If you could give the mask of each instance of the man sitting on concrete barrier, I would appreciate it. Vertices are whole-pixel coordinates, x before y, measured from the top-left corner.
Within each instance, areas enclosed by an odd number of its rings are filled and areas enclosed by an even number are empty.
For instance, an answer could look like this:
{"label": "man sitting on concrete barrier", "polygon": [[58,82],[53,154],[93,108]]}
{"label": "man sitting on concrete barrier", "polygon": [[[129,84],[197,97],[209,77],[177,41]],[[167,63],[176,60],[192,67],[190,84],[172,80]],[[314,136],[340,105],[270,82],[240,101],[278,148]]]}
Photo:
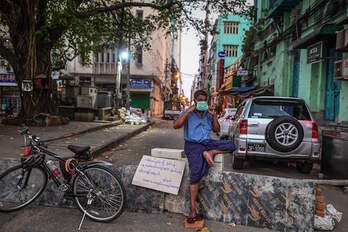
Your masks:
{"label": "man sitting on concrete barrier", "polygon": [[198,214],[197,211],[196,201],[198,194],[200,180],[206,175],[207,175],[210,167],[214,165],[214,158],[216,154],[226,153],[236,150],[233,141],[223,140],[225,141],[213,140],[210,139],[210,135],[211,131],[218,132],[220,131],[220,126],[213,106],[208,107],[207,99],[209,95],[203,90],[197,90],[194,95],[194,100],[195,104],[188,109],[184,111],[174,123],[174,129],[178,129],[184,126],[184,135],[185,143],[184,150],[189,162],[190,176],[190,214],[186,221],[189,223],[193,223],[197,221],[203,220],[202,215]]}

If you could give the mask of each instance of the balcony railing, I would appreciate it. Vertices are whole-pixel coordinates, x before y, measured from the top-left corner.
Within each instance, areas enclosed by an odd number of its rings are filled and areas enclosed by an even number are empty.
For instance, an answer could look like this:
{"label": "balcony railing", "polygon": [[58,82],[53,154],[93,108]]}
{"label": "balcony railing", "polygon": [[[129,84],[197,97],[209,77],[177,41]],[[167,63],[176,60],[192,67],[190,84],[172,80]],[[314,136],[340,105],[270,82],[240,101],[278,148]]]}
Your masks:
{"label": "balcony railing", "polygon": [[284,11],[288,11],[295,7],[301,0],[271,0],[270,3],[270,5],[268,15],[269,18],[277,17],[282,15]]}

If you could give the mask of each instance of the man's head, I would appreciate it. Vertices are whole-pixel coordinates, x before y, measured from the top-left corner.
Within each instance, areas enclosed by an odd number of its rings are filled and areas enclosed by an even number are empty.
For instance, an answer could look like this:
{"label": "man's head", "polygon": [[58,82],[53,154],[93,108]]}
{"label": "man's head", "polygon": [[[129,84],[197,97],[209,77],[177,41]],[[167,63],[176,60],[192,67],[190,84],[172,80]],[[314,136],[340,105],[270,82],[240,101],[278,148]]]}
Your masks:
{"label": "man's head", "polygon": [[197,90],[194,94],[194,99],[195,103],[196,103],[200,101],[207,101],[208,95],[206,91],[202,90]]}
{"label": "man's head", "polygon": [[208,94],[203,90],[197,90],[194,95],[194,99],[196,106],[196,110],[201,111],[206,111],[208,108],[207,99],[208,101]]}

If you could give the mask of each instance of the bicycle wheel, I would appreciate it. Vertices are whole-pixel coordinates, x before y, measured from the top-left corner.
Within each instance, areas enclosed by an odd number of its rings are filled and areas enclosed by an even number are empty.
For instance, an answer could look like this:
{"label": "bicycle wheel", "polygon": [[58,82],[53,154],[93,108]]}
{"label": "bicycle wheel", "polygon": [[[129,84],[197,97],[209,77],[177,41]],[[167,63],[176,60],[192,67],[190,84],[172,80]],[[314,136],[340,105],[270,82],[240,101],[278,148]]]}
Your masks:
{"label": "bicycle wheel", "polygon": [[73,183],[73,191],[75,196],[75,200],[79,208],[82,212],[86,212],[87,217],[95,221],[102,222],[107,222],[113,220],[122,214],[124,206],[125,198],[125,190],[119,178],[109,169],[102,166],[92,166],[84,169],[83,171],[84,175],[77,175]]}
{"label": "bicycle wheel", "polygon": [[41,168],[36,167],[23,169],[22,165],[18,165],[9,169],[0,175],[0,211],[5,212],[9,212],[13,211],[18,210],[32,203],[35,199],[39,197],[44,190],[47,184],[47,175],[45,171]]}

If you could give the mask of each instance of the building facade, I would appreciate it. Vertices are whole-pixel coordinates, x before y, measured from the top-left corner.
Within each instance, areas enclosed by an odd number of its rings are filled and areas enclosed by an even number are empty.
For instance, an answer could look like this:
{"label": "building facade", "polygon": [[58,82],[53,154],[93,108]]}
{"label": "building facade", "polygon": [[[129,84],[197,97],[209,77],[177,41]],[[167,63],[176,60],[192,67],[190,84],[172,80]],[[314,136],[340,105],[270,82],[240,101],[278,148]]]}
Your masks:
{"label": "building facade", "polygon": [[[210,92],[214,92],[218,90],[222,81],[221,79],[225,69],[235,63],[242,55],[242,47],[245,36],[245,32],[249,30],[251,24],[250,20],[245,17],[240,16],[231,14],[227,16],[219,16],[216,21],[215,26],[216,34],[213,35],[210,46],[209,52],[208,73],[208,77],[210,89]],[[221,52],[224,52],[225,57],[221,57]]]}
{"label": "building facade", "polygon": [[348,40],[347,30],[348,26],[348,4],[346,0],[335,0],[331,1],[319,0],[258,0],[254,2],[257,9],[255,27],[257,28],[255,50],[258,59],[256,70],[257,82],[260,87],[274,85],[274,95],[301,97],[306,101],[318,122],[348,122],[348,81],[344,80],[344,70],[347,70],[348,62],[347,48]]}
{"label": "building facade", "polygon": [[[172,61],[173,61],[176,72],[179,76],[175,82],[178,89],[177,94],[179,99],[181,88],[181,81],[179,68],[181,65],[181,34],[179,33],[175,39],[172,48],[173,41],[171,35],[168,35],[165,30],[157,30],[152,33],[151,40],[151,49],[146,50],[141,47],[122,48],[118,50],[117,48],[105,48],[100,52],[93,55],[93,65],[83,66],[78,58],[68,63],[66,73],[74,79],[77,84],[85,84],[97,88],[98,91],[108,92],[114,95],[115,89],[120,88],[119,105],[124,106],[127,104],[127,98],[130,97],[130,107],[139,108],[146,112],[151,116],[160,117],[163,112],[163,107],[166,96],[172,94],[169,89],[171,88],[173,74]],[[148,8],[135,8],[131,10],[139,17],[144,18],[153,13],[153,10]],[[128,57],[125,61],[120,58],[124,52],[128,53]],[[121,74],[118,81],[118,73],[121,72]],[[121,65],[118,64],[119,60],[121,60]],[[129,97],[127,94],[129,89]]]}

